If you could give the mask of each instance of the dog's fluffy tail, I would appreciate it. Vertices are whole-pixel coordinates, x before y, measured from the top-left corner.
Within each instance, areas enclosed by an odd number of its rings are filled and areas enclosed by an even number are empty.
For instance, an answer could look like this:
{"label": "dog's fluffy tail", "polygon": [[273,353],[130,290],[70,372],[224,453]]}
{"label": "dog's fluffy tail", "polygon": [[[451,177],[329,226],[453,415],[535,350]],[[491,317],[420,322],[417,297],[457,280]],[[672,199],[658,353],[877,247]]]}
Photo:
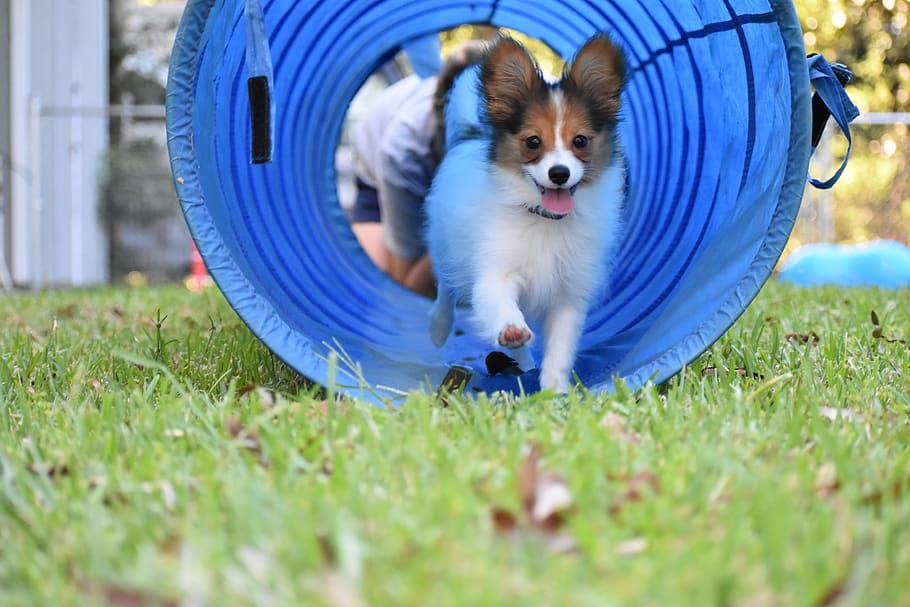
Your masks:
{"label": "dog's fluffy tail", "polygon": [[479,87],[479,67],[475,66],[464,71],[455,81],[449,94],[448,102],[445,113],[445,119],[446,151],[450,150],[457,144],[470,139],[481,139],[484,135],[484,127],[481,121],[481,99],[478,93]]}
{"label": "dog's fluffy tail", "polygon": [[436,127],[432,142],[433,151],[437,158],[442,158],[447,147],[446,142],[447,138],[446,109],[450,92],[456,79],[466,70],[472,66],[478,65],[485,55],[487,50],[487,44],[480,40],[470,40],[455,48],[446,59],[439,74],[433,98],[433,110]]}

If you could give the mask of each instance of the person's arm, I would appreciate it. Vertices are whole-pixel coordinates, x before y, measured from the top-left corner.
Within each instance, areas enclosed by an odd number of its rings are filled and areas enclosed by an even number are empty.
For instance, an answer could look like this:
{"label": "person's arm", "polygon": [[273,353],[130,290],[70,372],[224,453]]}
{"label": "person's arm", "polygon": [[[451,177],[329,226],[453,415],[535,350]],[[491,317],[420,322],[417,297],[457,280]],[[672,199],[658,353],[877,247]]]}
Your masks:
{"label": "person's arm", "polygon": [[416,194],[409,189],[398,186],[385,179],[381,179],[379,190],[380,205],[382,209],[383,239],[388,252],[387,259],[387,272],[398,282],[415,291],[426,294],[432,291],[434,282],[423,240],[424,218],[422,208],[424,196]]}

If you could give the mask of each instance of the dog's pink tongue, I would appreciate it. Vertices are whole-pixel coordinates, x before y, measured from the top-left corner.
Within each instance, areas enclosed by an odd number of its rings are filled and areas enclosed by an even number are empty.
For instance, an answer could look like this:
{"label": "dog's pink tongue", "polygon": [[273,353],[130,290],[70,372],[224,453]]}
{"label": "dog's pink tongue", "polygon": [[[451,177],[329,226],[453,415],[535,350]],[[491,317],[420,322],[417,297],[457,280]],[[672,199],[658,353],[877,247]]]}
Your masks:
{"label": "dog's pink tongue", "polygon": [[566,189],[556,189],[546,188],[542,196],[542,205],[549,211],[559,214],[566,214],[573,210],[574,206],[574,202],[572,194]]}

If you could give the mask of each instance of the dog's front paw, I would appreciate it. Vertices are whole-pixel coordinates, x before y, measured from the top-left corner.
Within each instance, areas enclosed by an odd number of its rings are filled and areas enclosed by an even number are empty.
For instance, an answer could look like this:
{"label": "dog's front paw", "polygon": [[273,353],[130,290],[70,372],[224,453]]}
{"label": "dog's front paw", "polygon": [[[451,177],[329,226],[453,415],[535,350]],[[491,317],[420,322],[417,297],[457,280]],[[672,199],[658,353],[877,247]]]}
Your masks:
{"label": "dog's front paw", "polygon": [[525,325],[507,324],[500,332],[498,336],[498,341],[499,345],[512,349],[518,348],[523,346],[530,342],[533,337],[531,330]]}

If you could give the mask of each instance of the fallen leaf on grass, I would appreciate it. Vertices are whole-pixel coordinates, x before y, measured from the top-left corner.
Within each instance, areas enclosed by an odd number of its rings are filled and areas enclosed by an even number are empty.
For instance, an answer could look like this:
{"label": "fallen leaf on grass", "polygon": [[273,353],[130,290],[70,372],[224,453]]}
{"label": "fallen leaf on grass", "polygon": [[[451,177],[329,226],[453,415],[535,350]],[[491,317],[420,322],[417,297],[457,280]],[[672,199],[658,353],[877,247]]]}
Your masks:
{"label": "fallen leaf on grass", "polygon": [[262,451],[260,436],[258,426],[251,429],[246,428],[238,418],[231,416],[225,419],[225,429],[230,437],[239,441],[246,450],[261,457]]}
{"label": "fallen leaf on grass", "polygon": [[253,384],[247,384],[238,389],[237,395],[240,399],[245,396],[249,396],[254,394],[258,397],[259,401],[265,408],[270,408],[276,405],[276,395],[272,390]]}
{"label": "fallen leaf on grass", "polygon": [[558,530],[564,522],[562,516],[572,507],[572,497],[565,480],[560,474],[553,472],[539,473],[540,446],[535,444],[531,449],[523,465],[519,479],[519,488],[525,513],[532,524],[547,532]]}
{"label": "fallen leaf on grass", "polygon": [[625,490],[618,498],[610,504],[609,511],[611,516],[618,516],[626,504],[641,501],[647,494],[659,495],[661,492],[658,476],[652,471],[648,470],[645,470],[634,473],[631,477],[625,477],[608,473],[608,480],[614,481],[621,480],[626,482]]}
{"label": "fallen leaf on grass", "polygon": [[785,340],[789,343],[804,344],[811,342],[813,346],[817,346],[820,340],[819,336],[816,332],[812,331],[808,333],[790,333],[785,336]]}
{"label": "fallen leaf on grass", "polygon": [[617,553],[621,556],[634,556],[642,553],[647,547],[647,539],[639,537],[637,538],[632,538],[619,543],[616,549]]}
{"label": "fallen leaf on grass", "polygon": [[320,590],[325,603],[331,607],[366,607],[366,603],[360,594],[346,578],[337,570],[331,569],[322,573],[320,580]]}
{"label": "fallen leaf on grass", "polygon": [[491,511],[491,518],[493,525],[495,531],[505,534],[510,533],[516,530],[519,524],[519,521],[515,515],[505,509],[499,508],[493,508]]}
{"label": "fallen leaf on grass", "polygon": [[[717,367],[713,366],[707,366],[702,371],[702,377],[718,377],[720,373]],[[746,377],[750,375],[745,368],[736,368],[732,370],[734,375],[740,377]],[[762,375],[755,373],[751,374],[751,376],[756,379],[763,379]]]}
{"label": "fallen leaf on grass", "polygon": [[838,478],[836,466],[831,462],[827,462],[819,468],[816,475],[815,486],[816,493],[822,498],[826,499],[834,496],[840,488],[841,484]]}
{"label": "fallen leaf on grass", "polygon": [[58,464],[44,465],[40,466],[33,463],[27,464],[27,470],[31,473],[37,476],[46,476],[52,480],[59,477],[69,476],[71,471],[69,465],[65,463]]}
{"label": "fallen leaf on grass", "polygon": [[542,538],[550,549],[557,553],[573,552],[577,550],[577,544],[571,535],[562,531],[566,521],[566,517],[573,507],[572,497],[564,477],[554,472],[543,472],[539,471],[540,445],[533,444],[519,471],[519,492],[524,516],[520,518],[501,508],[493,508],[490,513],[494,528],[498,533],[506,534],[526,532]]}
{"label": "fallen leaf on grass", "polygon": [[615,437],[630,443],[636,444],[640,442],[640,436],[635,432],[627,429],[628,425],[627,418],[618,413],[609,410],[600,421],[600,426],[608,430]]}
{"label": "fallen leaf on grass", "polygon": [[814,605],[817,607],[832,607],[840,603],[846,592],[846,580],[841,580],[836,583],[815,601]]}
{"label": "fallen leaf on grass", "polygon": [[730,607],[779,607],[786,604],[781,598],[769,590],[762,590],[757,593],[730,603]]}
{"label": "fallen leaf on grass", "polygon": [[828,406],[823,406],[819,408],[819,414],[833,422],[839,418],[845,421],[860,423],[866,421],[863,415],[849,409],[839,409]]}
{"label": "fallen leaf on grass", "polygon": [[179,601],[174,599],[142,590],[130,588],[110,583],[80,580],[77,585],[82,594],[92,596],[102,603],[111,607],[178,607]]}
{"label": "fallen leaf on grass", "polygon": [[903,339],[889,338],[884,336],[882,328],[878,317],[875,311],[871,310],[870,316],[873,326],[872,336],[873,338],[882,340],[888,343],[898,343],[903,344],[908,343]]}
{"label": "fallen leaf on grass", "polygon": [[312,401],[303,414],[309,419],[325,419],[331,414],[343,414],[347,417],[350,417],[351,411],[349,404],[343,400],[336,400],[333,404],[326,400],[320,401]]}
{"label": "fallen leaf on grass", "polygon": [[326,603],[331,607],[365,607],[366,603],[348,575],[344,574],[335,548],[325,534],[320,533],[316,535],[317,544],[320,550],[325,568],[318,578],[319,585],[318,589]]}
{"label": "fallen leaf on grass", "polygon": [[877,489],[865,494],[862,499],[862,502],[869,505],[879,506],[887,499],[891,499],[898,500],[904,498],[910,491],[910,475],[903,479],[899,479],[895,481],[888,487],[884,489]]}

